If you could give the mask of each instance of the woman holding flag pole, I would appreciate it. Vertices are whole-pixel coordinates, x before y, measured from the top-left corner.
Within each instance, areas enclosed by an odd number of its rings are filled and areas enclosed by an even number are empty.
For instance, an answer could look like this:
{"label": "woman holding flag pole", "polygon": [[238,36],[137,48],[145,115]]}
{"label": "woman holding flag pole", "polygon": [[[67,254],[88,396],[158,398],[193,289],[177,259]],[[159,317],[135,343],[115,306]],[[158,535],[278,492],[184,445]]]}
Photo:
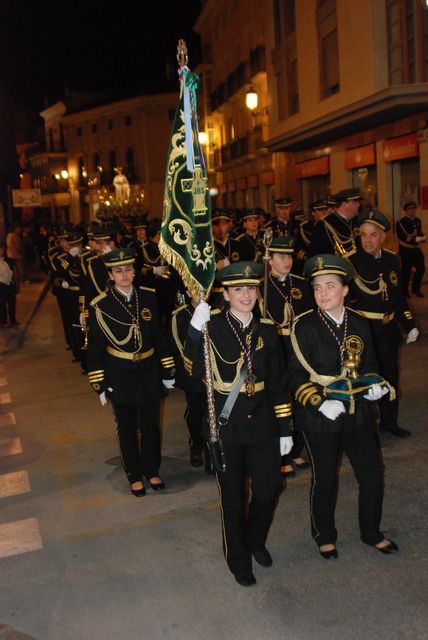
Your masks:
{"label": "woman holding flag pole", "polygon": [[[215,257],[206,169],[198,137],[196,102],[197,75],[189,71],[186,44],[180,39],[177,56],[179,64],[180,96],[174,120],[168,156],[164,196],[164,209],[159,246],[160,253],[179,273],[187,290],[201,299],[193,315],[183,354],[184,365],[190,375],[205,379],[207,393],[207,436],[221,494],[225,553],[229,568],[241,586],[252,586],[256,581],[252,571],[252,556],[265,568],[273,563],[265,544],[281,484],[280,471],[280,454],[291,450],[290,413],[281,352],[274,326],[269,322],[255,322],[252,311],[256,301],[256,289],[260,279],[260,266],[254,263],[236,263],[219,272],[226,288],[224,296],[231,308],[211,317],[205,298],[213,283],[215,271]],[[247,471],[250,475],[252,494],[248,516],[246,516],[245,485]],[[227,346],[222,342],[227,335]]]}

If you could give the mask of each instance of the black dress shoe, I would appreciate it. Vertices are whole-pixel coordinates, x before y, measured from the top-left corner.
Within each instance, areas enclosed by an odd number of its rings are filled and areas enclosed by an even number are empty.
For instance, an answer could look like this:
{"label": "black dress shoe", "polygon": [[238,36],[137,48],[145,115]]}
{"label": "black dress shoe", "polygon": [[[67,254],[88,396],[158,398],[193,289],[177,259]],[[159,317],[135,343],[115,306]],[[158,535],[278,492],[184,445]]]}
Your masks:
{"label": "black dress shoe", "polygon": [[287,466],[292,466],[290,465],[282,465],[281,468],[281,475],[284,477],[288,478],[295,477],[296,475],[296,473],[294,469],[289,470],[285,470]]}
{"label": "black dress shoe", "polygon": [[155,483],[152,482],[148,479],[147,479],[151,488],[155,491],[161,490],[165,489],[165,484],[163,481]]}
{"label": "black dress shoe", "polygon": [[385,432],[390,433],[395,436],[401,438],[406,438],[411,436],[411,431],[402,428],[398,426],[397,426],[386,429],[380,429],[381,432]]}
{"label": "black dress shoe", "polygon": [[396,543],[391,540],[392,541],[388,541],[388,545],[387,545],[383,547],[379,547],[375,544],[375,548],[380,552],[384,554],[391,554],[396,553],[399,549]]}
{"label": "black dress shoe", "polygon": [[264,547],[264,548],[256,550],[252,550],[252,554],[255,560],[259,565],[264,567],[268,567],[272,566],[273,562],[272,558],[268,550]]}
{"label": "black dress shoe", "polygon": [[338,557],[338,553],[336,548],[326,551],[319,550],[321,556],[325,559],[337,559]]}
{"label": "black dress shoe", "polygon": [[202,466],[203,462],[202,452],[200,451],[192,451],[192,448],[190,451],[190,462],[193,467],[198,467]]}
{"label": "black dress shoe", "polygon": [[253,573],[249,572],[250,573],[242,575],[238,574],[234,574],[236,580],[238,584],[245,587],[249,587],[255,585],[256,583],[256,579]]}
{"label": "black dress shoe", "polygon": [[132,489],[131,487],[131,492],[134,496],[139,497],[145,496],[146,494],[146,490],[144,487],[140,489]]}
{"label": "black dress shoe", "polygon": [[296,468],[301,470],[309,468],[311,466],[309,462],[305,461],[303,463],[299,463],[295,461],[297,460],[293,460],[293,463]]}

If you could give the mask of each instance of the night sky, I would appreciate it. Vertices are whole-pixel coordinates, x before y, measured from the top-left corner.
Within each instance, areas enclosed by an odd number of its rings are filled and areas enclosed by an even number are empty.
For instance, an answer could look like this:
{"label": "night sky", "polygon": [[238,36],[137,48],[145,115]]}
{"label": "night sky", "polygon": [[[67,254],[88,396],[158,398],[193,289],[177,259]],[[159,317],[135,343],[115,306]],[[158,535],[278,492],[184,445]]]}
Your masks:
{"label": "night sky", "polygon": [[198,36],[191,30],[201,7],[201,0],[182,0],[175,2],[168,0],[117,2],[114,9],[109,9],[105,0],[66,0],[41,0],[34,2],[11,0],[0,0],[0,86],[6,87],[13,97],[16,106],[39,110],[61,98],[66,87],[71,91],[86,90],[108,90],[118,97],[178,88],[176,73],[177,65],[175,57],[178,39],[182,37],[187,41],[189,52],[189,67],[194,68],[199,60]]}

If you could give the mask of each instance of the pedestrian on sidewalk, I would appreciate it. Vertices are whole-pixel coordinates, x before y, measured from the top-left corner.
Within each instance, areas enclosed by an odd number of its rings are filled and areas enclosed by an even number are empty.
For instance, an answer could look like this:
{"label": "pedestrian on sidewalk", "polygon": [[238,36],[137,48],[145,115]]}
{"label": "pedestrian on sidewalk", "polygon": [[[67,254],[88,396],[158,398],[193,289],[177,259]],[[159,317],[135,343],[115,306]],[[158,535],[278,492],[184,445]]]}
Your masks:
{"label": "pedestrian on sidewalk", "polygon": [[4,256],[5,251],[3,246],[0,244],[0,327],[10,327],[7,320],[8,316],[8,303],[11,291],[11,286],[13,275],[13,273],[8,263],[5,261]]}
{"label": "pedestrian on sidewalk", "polygon": [[376,374],[378,368],[369,322],[343,304],[348,293],[348,283],[352,276],[352,267],[346,260],[338,256],[323,254],[309,259],[305,264],[304,270],[312,285],[317,308],[304,313],[296,319],[292,332],[288,371],[294,396],[295,428],[302,429],[312,468],[312,479],[310,495],[310,510],[312,535],[324,559],[338,558],[336,546],[335,508],[338,488],[338,462],[343,451],[348,456],[359,485],[359,520],[361,540],[387,555],[399,549],[392,540],[386,539],[380,529],[383,492],[381,463],[371,419],[370,403],[393,391],[386,381]]}
{"label": "pedestrian on sidewalk", "polygon": [[175,371],[174,360],[169,351],[167,341],[159,326],[156,296],[154,290],[144,287],[133,287],[135,259],[134,251],[126,248],[112,250],[103,256],[108,273],[109,285],[106,291],[93,299],[89,307],[89,324],[87,366],[89,383],[98,394],[103,406],[111,401],[115,417],[122,463],[130,485],[131,493],[138,498],[147,494],[143,481],[143,475],[153,490],[162,490],[166,486],[159,476],[161,460],[160,425],[161,381],[168,388],[173,388]]}

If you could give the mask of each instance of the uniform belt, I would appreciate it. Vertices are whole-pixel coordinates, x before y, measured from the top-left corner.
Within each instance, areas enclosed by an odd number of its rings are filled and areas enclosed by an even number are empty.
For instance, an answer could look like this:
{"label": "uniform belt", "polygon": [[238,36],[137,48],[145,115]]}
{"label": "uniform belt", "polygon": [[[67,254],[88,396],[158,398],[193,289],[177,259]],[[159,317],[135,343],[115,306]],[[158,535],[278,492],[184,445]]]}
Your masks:
{"label": "uniform belt", "polygon": [[395,316],[395,312],[394,311],[388,314],[364,311],[362,310],[358,310],[358,313],[367,319],[378,320],[382,321],[383,324],[386,324],[393,320]]}
{"label": "uniform belt", "polygon": [[70,291],[79,291],[80,289],[80,287],[78,286],[74,286],[70,285],[69,288]]}
{"label": "uniform belt", "polygon": [[[254,390],[256,393],[261,391],[264,390],[265,386],[264,381],[260,381],[262,382],[256,382],[254,386]],[[218,383],[214,383],[214,389],[222,393],[226,392],[225,391],[224,386]],[[239,392],[242,393],[246,393],[246,386],[247,385],[243,384]]]}
{"label": "uniform belt", "polygon": [[113,348],[114,347],[107,346],[106,349],[109,354],[115,357],[128,360],[136,361],[140,361],[149,357],[154,354],[154,347],[144,352],[133,353],[125,352],[120,351]]}
{"label": "uniform belt", "polygon": [[290,328],[282,327],[277,327],[277,331],[278,335],[287,336],[289,336],[291,332]]}
{"label": "uniform belt", "polygon": [[399,240],[399,245],[405,247],[405,248],[414,249],[418,249],[420,248],[419,245],[417,245],[411,244],[401,240]]}

